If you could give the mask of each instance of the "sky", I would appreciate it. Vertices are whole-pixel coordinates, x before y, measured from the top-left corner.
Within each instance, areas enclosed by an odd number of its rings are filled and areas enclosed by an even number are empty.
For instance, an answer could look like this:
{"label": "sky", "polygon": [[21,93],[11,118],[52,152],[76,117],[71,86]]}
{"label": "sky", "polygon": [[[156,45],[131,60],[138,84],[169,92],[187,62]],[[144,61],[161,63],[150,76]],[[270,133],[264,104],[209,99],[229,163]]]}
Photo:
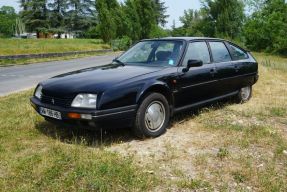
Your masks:
{"label": "sky", "polygon": [[[168,18],[168,22],[165,27],[170,29],[173,23],[173,20],[175,20],[176,26],[181,26],[181,22],[179,21],[179,17],[183,15],[184,10],[189,9],[199,9],[200,7],[200,0],[163,0],[168,8],[167,10],[167,14],[171,16]],[[20,10],[19,5],[19,0],[0,0],[0,7],[4,6],[2,5],[12,6],[18,11]]]}

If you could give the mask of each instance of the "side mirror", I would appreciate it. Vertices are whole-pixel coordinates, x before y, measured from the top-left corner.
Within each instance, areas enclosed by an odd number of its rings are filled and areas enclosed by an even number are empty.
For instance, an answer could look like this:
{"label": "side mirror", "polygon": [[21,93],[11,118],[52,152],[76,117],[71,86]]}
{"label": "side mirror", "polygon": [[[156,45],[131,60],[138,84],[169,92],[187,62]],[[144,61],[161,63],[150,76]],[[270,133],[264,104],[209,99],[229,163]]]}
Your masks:
{"label": "side mirror", "polygon": [[183,72],[188,72],[190,68],[195,67],[199,67],[203,65],[203,62],[200,60],[188,60],[187,67],[183,69]]}

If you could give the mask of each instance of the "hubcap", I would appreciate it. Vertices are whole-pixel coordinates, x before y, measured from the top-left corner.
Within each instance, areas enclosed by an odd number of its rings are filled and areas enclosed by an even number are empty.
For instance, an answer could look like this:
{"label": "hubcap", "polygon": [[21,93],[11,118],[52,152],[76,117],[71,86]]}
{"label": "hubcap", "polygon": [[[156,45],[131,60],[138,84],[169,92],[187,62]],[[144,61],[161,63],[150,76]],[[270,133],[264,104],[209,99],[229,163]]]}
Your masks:
{"label": "hubcap", "polygon": [[159,101],[153,101],[147,108],[145,114],[145,124],[148,129],[153,132],[155,132],[159,130],[163,125],[165,121],[165,108],[163,104]]}
{"label": "hubcap", "polygon": [[241,96],[243,100],[248,100],[248,99],[250,95],[251,90],[249,86],[247,87],[245,87],[241,89]]}

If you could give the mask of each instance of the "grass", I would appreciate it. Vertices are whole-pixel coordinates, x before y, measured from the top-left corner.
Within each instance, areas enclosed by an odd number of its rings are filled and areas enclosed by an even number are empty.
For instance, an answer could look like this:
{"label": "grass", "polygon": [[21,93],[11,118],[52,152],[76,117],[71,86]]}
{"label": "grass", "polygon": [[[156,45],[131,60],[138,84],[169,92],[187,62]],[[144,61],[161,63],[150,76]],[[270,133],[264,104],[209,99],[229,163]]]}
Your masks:
{"label": "grass", "polygon": [[[204,139],[196,143],[197,147],[205,149],[214,148],[219,150],[215,153],[206,152],[192,158],[198,175],[192,179],[203,181],[207,181],[215,190],[224,191],[287,191],[287,156],[283,152],[287,147],[287,63],[287,58],[254,53],[260,65],[260,77],[259,82],[254,86],[254,90],[253,98],[248,102],[244,104],[236,104],[223,102],[200,110],[199,114],[189,118],[186,123],[187,125],[191,121],[197,125],[192,132],[208,132],[213,135],[213,140],[207,143]],[[174,127],[181,127],[187,129],[189,128],[185,125],[175,124]]]}
{"label": "grass", "polygon": [[[0,189],[4,191],[154,191],[191,191],[195,190],[204,191],[287,191],[287,156],[285,152],[287,148],[287,73],[285,69],[286,58],[255,53],[256,57],[260,64],[260,78],[258,82],[253,88],[253,97],[249,102],[242,104],[223,102],[192,112],[177,115],[173,120],[172,125],[165,135],[158,138],[142,141],[135,141],[128,131],[113,132],[110,136],[104,133],[104,138],[97,132],[75,131],[68,128],[56,127],[46,122],[33,111],[29,104],[28,99],[32,92],[24,92],[0,98]],[[266,58],[272,58],[272,65],[265,65]]]}
{"label": "grass", "polygon": [[265,53],[253,53],[253,55],[259,60],[257,61],[261,63],[260,64],[266,67],[270,68],[287,72],[287,61],[286,63],[287,57],[285,56],[286,57],[280,56],[272,55]]}
{"label": "grass", "polygon": [[[92,39],[0,39],[0,55],[6,55],[29,54],[52,53],[66,52],[75,51],[85,51],[96,50],[109,49],[110,47],[109,45],[105,44],[100,40]],[[0,67],[28,64],[40,62],[56,61],[61,60],[65,60],[79,58],[96,55],[102,54],[104,53],[90,53],[88,54],[82,54],[67,56],[59,57],[41,58],[27,59],[29,58],[21,59],[0,59]]]}
{"label": "grass", "polygon": [[7,55],[28,54],[32,54],[61,52],[78,51],[85,51],[105,49],[109,49],[110,47],[109,45],[103,44],[102,40],[90,39],[0,39],[0,55]]}
{"label": "grass", "polygon": [[[90,53],[88,54],[78,54],[69,56],[57,57],[42,58],[26,59],[0,59],[0,67],[7,67],[15,65],[23,65],[35,63],[44,62],[58,61],[63,60],[67,60],[81,58],[92,56],[107,54],[111,54],[109,53]],[[111,53],[113,53],[112,51]]]}
{"label": "grass", "polygon": [[34,113],[29,103],[28,99],[32,92],[30,91],[0,98],[0,160],[0,189],[3,191],[103,191],[148,191],[154,184],[154,178],[149,174],[143,172],[140,168],[135,165],[130,157],[123,157],[115,153],[103,151],[97,141],[93,141],[94,144],[87,147],[88,143],[85,138],[78,138],[71,136],[69,142],[61,141],[60,136],[51,137],[44,134],[45,130],[57,129],[50,124],[46,123]]}

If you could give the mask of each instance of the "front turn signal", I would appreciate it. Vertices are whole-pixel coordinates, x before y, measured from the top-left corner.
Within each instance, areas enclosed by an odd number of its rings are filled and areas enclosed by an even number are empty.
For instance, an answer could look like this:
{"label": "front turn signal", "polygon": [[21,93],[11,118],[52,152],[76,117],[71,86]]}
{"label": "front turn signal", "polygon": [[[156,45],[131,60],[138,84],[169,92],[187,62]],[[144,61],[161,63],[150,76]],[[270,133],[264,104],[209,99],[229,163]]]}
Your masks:
{"label": "front turn signal", "polygon": [[80,119],[81,117],[81,115],[77,113],[68,113],[68,117],[72,119]]}

